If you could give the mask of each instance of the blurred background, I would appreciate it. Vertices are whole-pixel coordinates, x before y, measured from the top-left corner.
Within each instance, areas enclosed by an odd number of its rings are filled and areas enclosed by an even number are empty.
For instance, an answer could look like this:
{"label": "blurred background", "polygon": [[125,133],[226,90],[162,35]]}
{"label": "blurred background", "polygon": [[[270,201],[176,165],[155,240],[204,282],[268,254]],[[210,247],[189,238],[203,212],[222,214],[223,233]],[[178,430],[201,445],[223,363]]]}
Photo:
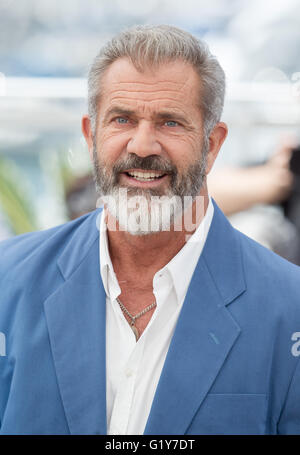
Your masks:
{"label": "blurred background", "polygon": [[206,41],[219,60],[227,75],[227,95],[223,118],[229,126],[229,135],[218,158],[209,181],[211,192],[234,226],[295,263],[299,263],[300,212],[299,167],[296,148],[300,141],[300,15],[298,0],[209,0],[187,0],[183,1],[163,0],[0,0],[0,240],[21,233],[55,226],[95,208],[96,201],[88,152],[81,134],[81,115],[86,112],[86,78],[89,64],[103,43],[115,33],[131,25],[166,23],[181,27]]}

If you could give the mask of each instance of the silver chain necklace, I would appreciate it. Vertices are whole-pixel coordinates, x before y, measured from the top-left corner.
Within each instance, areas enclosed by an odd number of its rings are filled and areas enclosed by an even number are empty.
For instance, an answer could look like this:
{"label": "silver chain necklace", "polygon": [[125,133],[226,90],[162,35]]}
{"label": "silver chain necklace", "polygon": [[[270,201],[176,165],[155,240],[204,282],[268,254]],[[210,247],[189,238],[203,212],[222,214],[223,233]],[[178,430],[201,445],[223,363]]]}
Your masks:
{"label": "silver chain necklace", "polygon": [[130,326],[135,336],[136,340],[136,342],[139,338],[139,333],[137,328],[135,325],[135,321],[141,316],[156,306],[156,302],[153,303],[147,307],[139,313],[133,316],[129,312],[119,299],[120,298],[116,298],[117,301],[122,311],[128,315],[130,317],[131,321]]}

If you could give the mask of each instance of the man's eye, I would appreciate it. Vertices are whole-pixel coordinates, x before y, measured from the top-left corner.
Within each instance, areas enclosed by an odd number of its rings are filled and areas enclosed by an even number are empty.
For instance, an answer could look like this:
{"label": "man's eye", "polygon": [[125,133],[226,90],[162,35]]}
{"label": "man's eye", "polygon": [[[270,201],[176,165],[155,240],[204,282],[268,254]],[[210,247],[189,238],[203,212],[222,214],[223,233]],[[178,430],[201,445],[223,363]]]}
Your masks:
{"label": "man's eye", "polygon": [[122,117],[118,117],[114,120],[118,123],[121,124],[126,124],[128,121],[128,119]]}
{"label": "man's eye", "polygon": [[164,123],[166,124],[165,125],[169,127],[175,127],[179,125],[176,121],[168,121]]}

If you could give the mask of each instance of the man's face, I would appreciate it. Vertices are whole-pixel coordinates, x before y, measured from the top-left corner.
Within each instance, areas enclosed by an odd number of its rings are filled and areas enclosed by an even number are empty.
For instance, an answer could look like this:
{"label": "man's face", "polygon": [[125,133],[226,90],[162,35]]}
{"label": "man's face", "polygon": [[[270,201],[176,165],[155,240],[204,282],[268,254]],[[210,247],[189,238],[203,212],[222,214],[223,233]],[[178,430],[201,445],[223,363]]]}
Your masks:
{"label": "man's face", "polygon": [[203,136],[203,120],[199,105],[199,78],[192,66],[181,61],[172,62],[164,64],[154,71],[147,70],[141,74],[127,59],[119,59],[109,67],[102,81],[102,94],[98,108],[98,116],[94,147],[94,164],[98,190],[101,195],[113,195],[120,188],[128,188],[128,195],[157,196],[190,196],[195,197],[200,192],[205,174],[205,159],[208,143]]}

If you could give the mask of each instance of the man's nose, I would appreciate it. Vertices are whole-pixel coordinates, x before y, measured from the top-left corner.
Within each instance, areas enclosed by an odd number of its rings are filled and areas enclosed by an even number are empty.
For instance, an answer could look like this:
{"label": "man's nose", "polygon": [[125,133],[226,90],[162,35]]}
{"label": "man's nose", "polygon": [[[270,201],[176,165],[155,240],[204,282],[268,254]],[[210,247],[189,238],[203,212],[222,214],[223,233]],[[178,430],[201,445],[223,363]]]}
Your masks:
{"label": "man's nose", "polygon": [[145,121],[140,122],[132,133],[132,135],[127,145],[127,153],[133,153],[141,157],[152,155],[157,155],[161,153],[161,144],[158,142],[155,127],[151,124]]}

